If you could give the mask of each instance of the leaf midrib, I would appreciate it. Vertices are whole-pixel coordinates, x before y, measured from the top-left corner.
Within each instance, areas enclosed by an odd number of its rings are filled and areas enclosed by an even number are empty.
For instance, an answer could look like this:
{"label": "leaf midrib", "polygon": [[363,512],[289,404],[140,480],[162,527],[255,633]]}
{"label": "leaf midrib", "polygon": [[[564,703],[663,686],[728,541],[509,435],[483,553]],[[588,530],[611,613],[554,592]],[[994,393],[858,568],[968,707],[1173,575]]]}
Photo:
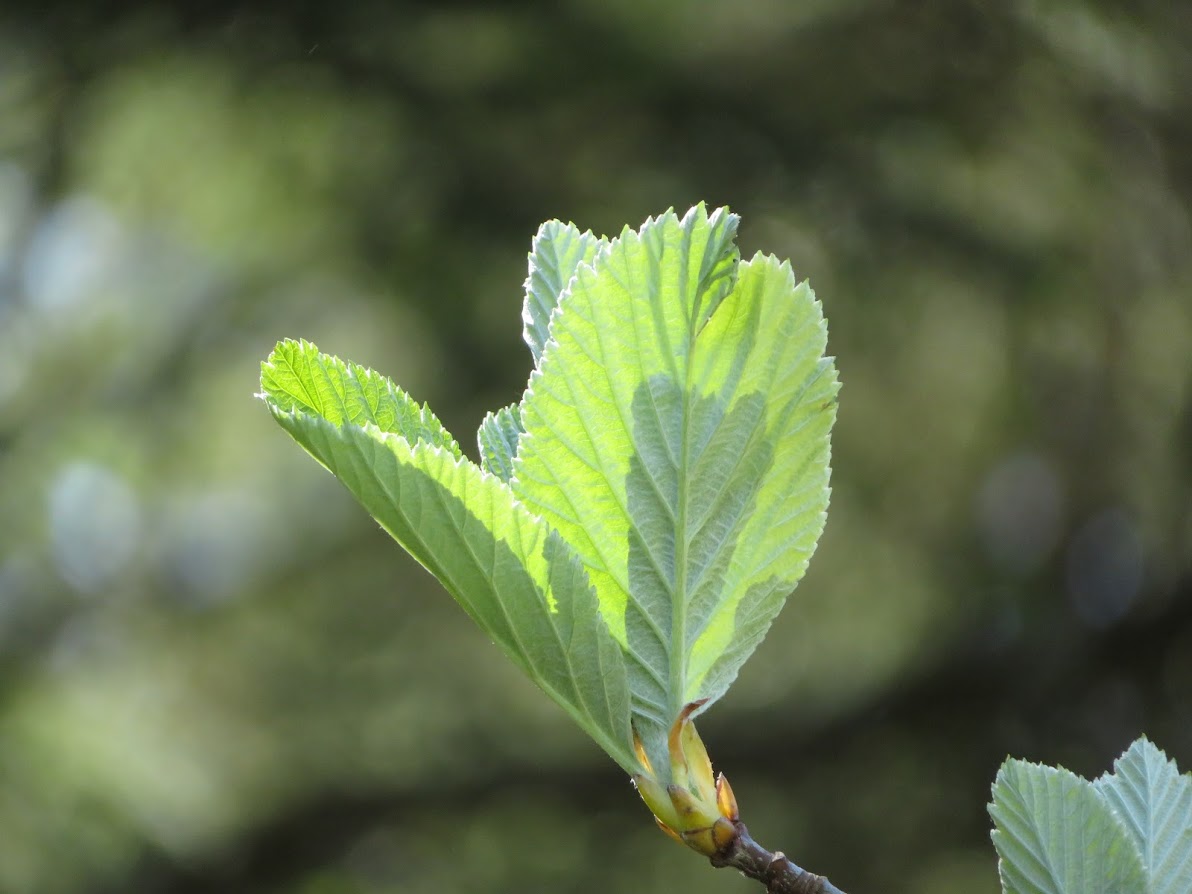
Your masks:
{"label": "leaf midrib", "polygon": [[[686,557],[688,544],[686,528],[688,483],[686,474],[688,462],[690,406],[691,396],[686,386],[690,379],[692,358],[693,322],[697,317],[693,307],[688,317],[683,374],[673,362],[675,352],[666,338],[667,328],[663,320],[655,320],[653,330],[660,335],[662,356],[672,358],[672,375],[683,394],[680,435],[680,456],[674,460],[678,477],[678,497],[674,517],[675,535],[674,576],[670,591],[672,612],[669,643],[662,637],[668,660],[667,689],[667,724],[682,711],[686,679],[686,658],[684,646],[686,631]],[[644,290],[651,294],[648,303],[652,313],[657,314],[662,303],[655,294],[661,287],[660,277],[656,275],[664,264],[660,259],[654,262],[643,279]],[[633,267],[625,271],[609,264],[607,274],[629,295],[639,294]],[[647,381],[645,389],[666,448],[665,425]],[[662,507],[668,504],[651,471],[646,466],[644,470]],[[638,302],[630,300],[627,305],[632,315],[631,332],[638,333]],[[645,550],[655,568],[658,580],[665,586],[666,579],[651,548]],[[613,399],[627,431],[635,431],[618,402]],[[677,292],[681,295],[686,291],[687,269],[684,264]],[[647,544],[627,507],[622,509],[630,525]],[[653,256],[639,236],[638,246],[646,257],[653,261]],[[647,612],[643,612],[655,633],[662,634]],[[630,599],[637,603],[626,581],[625,591]],[[595,337],[602,342],[598,329]],[[601,354],[607,353],[601,343]]]}
{"label": "leaf midrib", "polygon": [[[703,304],[716,284],[708,281],[721,261],[720,256],[709,258],[705,254],[698,272],[693,300],[688,309],[681,377],[676,363],[674,369],[674,376],[683,396],[680,432],[680,451],[677,470],[679,484],[675,544],[675,580],[673,589],[670,661],[670,715],[676,718],[684,707],[687,685],[688,557],[693,535],[688,526],[688,516],[692,478],[690,474],[691,454],[690,429],[696,390],[690,386],[693,376],[697,339],[703,327],[698,325],[703,311]],[[686,294],[690,276],[690,266],[682,262],[680,271],[679,294]],[[691,233],[683,232],[681,238],[687,251],[680,252],[680,261],[686,261],[689,255]],[[676,357],[674,351],[668,351],[665,356]],[[718,420],[717,429],[723,420]]]}

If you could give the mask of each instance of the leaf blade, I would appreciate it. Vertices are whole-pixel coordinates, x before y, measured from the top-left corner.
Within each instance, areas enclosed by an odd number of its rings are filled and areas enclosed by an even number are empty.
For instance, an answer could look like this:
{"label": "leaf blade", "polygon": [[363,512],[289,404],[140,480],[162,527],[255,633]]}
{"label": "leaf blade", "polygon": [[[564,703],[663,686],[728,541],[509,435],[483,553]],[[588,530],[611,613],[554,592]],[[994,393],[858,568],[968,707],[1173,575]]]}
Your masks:
{"label": "leaf blade", "polygon": [[385,529],[444,585],[476,623],[620,765],[632,773],[637,763],[632,751],[624,658],[605,627],[581,563],[557,533],[518,504],[504,482],[468,462],[436,419],[380,375],[319,353],[310,343],[282,342],[262,367],[263,396],[277,423],[342,482]]}
{"label": "leaf blade", "polygon": [[[672,694],[676,666],[672,662],[673,601],[667,594],[674,582],[667,532],[680,495],[674,475],[661,482],[645,467],[646,492],[654,497],[651,505],[631,507],[627,481],[633,462],[647,450],[659,455],[658,474],[666,476],[667,456],[673,456],[678,421],[672,413],[656,427],[665,430],[654,444],[635,443],[633,415],[650,412],[649,376],[672,377],[685,361],[701,304],[710,308],[720,295],[704,296],[725,285],[736,257],[731,241],[737,219],[721,212],[711,221],[701,207],[680,222],[672,212],[646,223],[639,232],[627,229],[595,258],[594,265],[579,267],[551,322],[551,337],[521,405],[526,432],[519,442],[515,484],[518,496],[551,521],[584,559],[610,628],[628,655],[635,717],[650,729],[639,729],[658,764],[665,728],[678,709]],[[707,255],[714,260],[706,270],[702,266]],[[654,526],[650,513],[663,516]]]}
{"label": "leaf blade", "polygon": [[[692,604],[694,620],[688,700],[719,698],[735,678],[742,663],[759,644],[789,593],[803,576],[824,529],[830,492],[830,433],[835,421],[838,384],[834,363],[826,357],[827,331],[820,306],[807,282],[798,284],[789,265],[759,254],[741,266],[738,284],[700,339],[698,359],[705,389],[731,394],[730,402],[754,428],[750,441],[770,444],[770,457],[753,479],[754,493],[740,522],[730,567],[723,569],[722,589],[732,595],[717,604]],[[764,393],[764,405],[755,417],[748,403]],[[724,344],[738,344],[736,352],[724,351]],[[749,458],[744,448],[738,450],[743,460]],[[696,553],[712,548],[701,543]],[[709,474],[697,469],[697,478]]]}
{"label": "leaf blade", "polygon": [[996,777],[989,812],[996,826],[991,836],[999,857],[999,874],[1007,894],[1146,894],[1146,877],[1140,856],[1124,824],[1089,783],[1068,771],[1012,759],[1005,762]]}
{"label": "leaf blade", "polygon": [[[657,764],[664,730],[688,701],[719,698],[759,640],[803,570],[822,528],[828,493],[828,436],[834,416],[835,371],[823,355],[826,333],[810,289],[797,289],[790,269],[765,258],[737,266],[735,216],[697,206],[681,219],[672,213],[647,221],[639,231],[625,230],[587,265],[579,266],[551,321],[551,336],[525,394],[514,484],[518,496],[557,527],[585,561],[610,628],[627,653],[636,724]],[[784,494],[774,492],[796,481],[807,502],[793,522],[780,512]],[[751,544],[741,534],[768,526],[775,528]],[[759,580],[766,583],[765,599],[745,598]],[[795,558],[778,562],[772,554],[794,546]],[[793,347],[782,344],[782,335],[795,335]],[[769,396],[776,380],[784,388]]]}
{"label": "leaf blade", "polygon": [[519,405],[514,404],[486,414],[478,433],[478,442],[482,468],[507,483],[512,476],[518,439],[522,431]]}
{"label": "leaf blade", "polygon": [[1149,894],[1182,894],[1192,890],[1192,780],[1181,774],[1173,761],[1143,736],[1134,743],[1115,763],[1114,771],[1103,776],[1092,784],[1124,821],[1140,851],[1150,881]]}
{"label": "leaf blade", "polygon": [[552,220],[542,224],[532,242],[523,308],[523,338],[530,347],[536,366],[549,336],[550,319],[562,293],[581,264],[591,263],[597,252],[607,242],[590,231],[581,232],[574,224]]}

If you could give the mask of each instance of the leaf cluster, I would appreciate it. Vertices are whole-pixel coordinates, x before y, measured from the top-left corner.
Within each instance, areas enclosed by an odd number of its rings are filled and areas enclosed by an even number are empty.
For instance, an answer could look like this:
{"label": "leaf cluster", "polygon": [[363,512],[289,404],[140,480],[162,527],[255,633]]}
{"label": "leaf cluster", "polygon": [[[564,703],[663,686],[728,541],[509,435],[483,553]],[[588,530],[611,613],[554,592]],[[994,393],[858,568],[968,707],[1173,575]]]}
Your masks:
{"label": "leaf cluster", "polygon": [[1136,741],[1115,764],[1114,770],[1091,782],[1064,769],[1009,759],[998,773],[989,810],[996,824],[992,836],[999,858],[999,872],[1006,894],[1186,894],[1192,890],[1192,778],[1180,774],[1174,762],[1144,737]]}
{"label": "leaf cluster", "polygon": [[524,334],[535,364],[521,402],[487,415],[479,431],[480,464],[470,462],[431,411],[379,374],[321,353],[307,341],[282,341],[262,367],[263,398],[280,425],[339,479],[390,534],[435,576],[492,640],[629,773],[640,772],[645,758],[667,780],[667,733],[688,704],[708,705],[723,695],[804,572],[824,525],[829,492],[830,435],[838,386],[819,303],[786,263],[761,253],[742,263],[735,245],[737,215],[699,205],[680,218],[670,211],[610,240],[553,220],[543,225],[533,242],[523,308]]}

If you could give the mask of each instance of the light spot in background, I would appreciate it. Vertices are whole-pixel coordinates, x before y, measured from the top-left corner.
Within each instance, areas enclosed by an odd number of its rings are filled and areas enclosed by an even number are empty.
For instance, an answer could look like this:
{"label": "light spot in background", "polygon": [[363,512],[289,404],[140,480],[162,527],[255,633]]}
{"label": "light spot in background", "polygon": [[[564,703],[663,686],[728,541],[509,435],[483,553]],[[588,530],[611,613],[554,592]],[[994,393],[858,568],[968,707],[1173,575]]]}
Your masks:
{"label": "light spot in background", "polygon": [[126,481],[110,469],[91,462],[77,461],[65,466],[52,481],[48,496],[51,549],[59,575],[74,589],[83,593],[93,593],[100,590],[125,568],[136,552],[141,534],[141,511],[136,497]]}
{"label": "light spot in background", "polygon": [[96,295],[110,276],[121,251],[122,233],[119,224],[100,204],[91,199],[75,197],[64,201],[42,218],[31,238],[24,265],[24,285],[29,304],[47,313],[63,312],[72,309],[85,299]]}
{"label": "light spot in background", "polygon": [[169,574],[179,585],[173,592],[178,599],[200,605],[219,600],[243,588],[251,576],[269,557],[262,554],[258,532],[267,527],[267,515],[260,503],[246,494],[224,491],[203,494],[195,498],[182,500],[168,512],[163,527],[166,543],[164,547]]}
{"label": "light spot in background", "polygon": [[1044,457],[1035,452],[1018,452],[1003,458],[987,475],[977,498],[976,519],[984,547],[992,562],[1005,572],[1020,575],[1035,571],[1052,552],[1058,540],[1063,498],[1059,477]]}
{"label": "light spot in background", "polygon": [[1126,615],[1137,596],[1143,579],[1145,562],[1142,540],[1135,521],[1121,509],[1111,509],[1096,515],[1079,529],[1068,545],[1066,559],[1066,582],[1068,595],[1075,612],[1090,626],[1099,628],[1109,626]]}

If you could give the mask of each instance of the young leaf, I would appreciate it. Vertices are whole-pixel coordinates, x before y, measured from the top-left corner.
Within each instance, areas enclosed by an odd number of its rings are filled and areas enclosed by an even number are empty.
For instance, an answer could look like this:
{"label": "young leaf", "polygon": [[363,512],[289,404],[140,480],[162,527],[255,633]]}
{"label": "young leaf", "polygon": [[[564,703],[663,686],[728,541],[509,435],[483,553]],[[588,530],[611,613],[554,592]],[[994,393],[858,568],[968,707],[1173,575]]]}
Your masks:
{"label": "young leaf", "polygon": [[522,430],[520,419],[520,406],[515,404],[487,414],[478,432],[478,442],[482,468],[506,482],[511,478],[518,439]]}
{"label": "young leaf", "polygon": [[549,335],[522,403],[522,426],[511,486],[518,497],[559,531],[585,562],[606,622],[628,657],[634,721],[654,766],[666,766],[665,732],[687,703],[722,696],[804,571],[824,524],[828,495],[829,439],[838,388],[833,365],[824,355],[827,329],[807,283],[797,284],[789,265],[762,255],[740,265],[734,242],[738,218],[722,209],[709,216],[701,204],[681,219],[669,212],[601,247],[590,263],[579,263],[550,320]]}
{"label": "young leaf", "polygon": [[381,377],[320,355],[308,344],[283,343],[264,370],[265,396],[280,423],[344,482],[382,525],[425,565],[503,648],[625,767],[665,792],[675,754],[668,760],[667,732],[724,693],[804,571],[824,523],[828,496],[829,442],[837,385],[820,308],[806,283],[798,284],[788,265],[761,254],[741,265],[734,243],[738,218],[722,209],[710,215],[700,204],[680,220],[672,211],[610,241],[557,222],[544,224],[533,243],[522,318],[536,367],[522,402],[487,415],[478,434],[482,470],[467,462],[434,417]]}
{"label": "young leaf", "polygon": [[1192,891],[1192,780],[1180,774],[1174,762],[1144,737],[1137,740],[1115,764],[1114,772],[1094,781],[1095,788],[1124,821],[1141,853],[1149,881],[1148,894],[1187,894]]}
{"label": "young leaf", "polygon": [[536,365],[549,335],[549,322],[561,293],[567,286],[581,263],[590,263],[599,249],[607,241],[593,235],[590,231],[582,232],[573,224],[565,224],[554,220],[543,223],[533,241],[529,261],[529,274],[525,284],[526,295],[523,307],[524,338],[530,348]]}
{"label": "young leaf", "polygon": [[1089,782],[1068,771],[1017,760],[1008,760],[997,774],[989,811],[996,825],[992,838],[999,857],[999,872],[1006,894],[1148,894],[1147,879],[1140,853],[1129,830]]}
{"label": "young leaf", "polygon": [[281,342],[262,367],[262,395],[277,421],[316,459],[338,477],[381,525],[443,584],[480,627],[619,764],[632,774],[639,767],[632,749],[626,668],[621,650],[608,633],[583,568],[574,553],[546,523],[523,508],[500,478],[486,474],[461,456],[459,448],[427,408],[419,406],[388,380],[370,371],[321,354],[309,342]]}

